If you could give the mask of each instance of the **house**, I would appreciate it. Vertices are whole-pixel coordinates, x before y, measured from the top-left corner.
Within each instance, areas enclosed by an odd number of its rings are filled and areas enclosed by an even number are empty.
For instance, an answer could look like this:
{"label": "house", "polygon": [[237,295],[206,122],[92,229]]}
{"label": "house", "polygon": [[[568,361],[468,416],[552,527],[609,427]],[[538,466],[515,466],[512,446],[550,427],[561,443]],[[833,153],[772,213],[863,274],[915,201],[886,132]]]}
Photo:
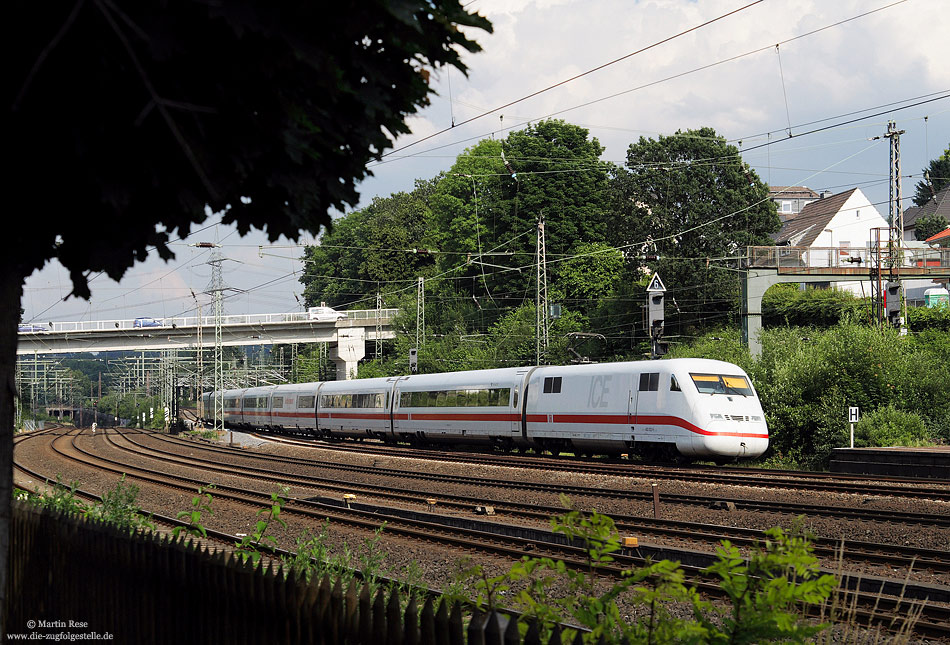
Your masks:
{"label": "house", "polygon": [[776,204],[778,213],[782,222],[795,217],[801,212],[805,205],[819,199],[820,195],[814,191],[804,186],[775,186],[770,188],[769,193],[769,198]]}
{"label": "house", "polygon": [[903,232],[903,239],[911,241],[918,239],[915,228],[917,219],[922,216],[937,214],[943,216],[946,221],[950,222],[950,184],[948,184],[923,206],[909,208],[904,211]]}
{"label": "house", "polygon": [[950,248],[950,227],[926,239],[926,243],[932,246],[943,248]]}
{"label": "house", "polygon": [[[869,201],[860,189],[855,188],[848,191],[828,196],[823,195],[818,199],[805,205],[798,216],[785,222],[780,231],[773,236],[777,245],[813,248],[838,249],[838,255],[846,256],[850,248],[868,249],[873,239],[888,240],[888,222]],[[820,264],[816,255],[813,266],[835,266],[834,254],[829,252],[825,264]]]}
{"label": "house", "polygon": [[[789,261],[793,263],[803,262],[807,256],[807,265],[813,267],[854,267],[853,259],[860,257],[866,261],[866,250],[889,238],[888,222],[869,201],[860,189],[855,188],[847,191],[829,196],[825,193],[816,200],[806,204],[798,216],[785,222],[779,232],[772,236],[778,246],[796,247],[797,251],[789,253]],[[860,297],[867,297],[871,292],[869,281],[821,283],[815,285],[847,290]]]}

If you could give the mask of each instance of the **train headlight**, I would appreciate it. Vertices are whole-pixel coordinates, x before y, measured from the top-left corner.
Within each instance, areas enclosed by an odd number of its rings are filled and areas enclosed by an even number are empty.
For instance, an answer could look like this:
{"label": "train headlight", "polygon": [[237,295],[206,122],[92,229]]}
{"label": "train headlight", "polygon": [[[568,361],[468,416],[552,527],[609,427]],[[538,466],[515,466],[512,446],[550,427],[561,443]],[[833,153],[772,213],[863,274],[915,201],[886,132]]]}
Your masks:
{"label": "train headlight", "polygon": [[724,420],[724,418],[722,414],[716,413],[710,413],[710,419],[713,420]]}

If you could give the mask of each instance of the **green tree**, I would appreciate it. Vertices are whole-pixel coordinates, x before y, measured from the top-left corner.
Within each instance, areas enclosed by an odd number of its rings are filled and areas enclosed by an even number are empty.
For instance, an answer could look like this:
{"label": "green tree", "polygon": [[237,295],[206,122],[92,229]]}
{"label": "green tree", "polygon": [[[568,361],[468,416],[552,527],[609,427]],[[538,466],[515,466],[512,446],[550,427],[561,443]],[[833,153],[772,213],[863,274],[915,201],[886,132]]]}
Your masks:
{"label": "green tree", "polygon": [[336,6],[307,2],[278,7],[270,3],[76,3],[52,6],[17,0],[6,7],[7,42],[16,43],[6,60],[9,109],[3,136],[6,153],[16,161],[7,176],[17,226],[8,228],[0,261],[0,362],[4,384],[0,392],[0,603],[4,606],[7,590],[16,328],[24,279],[54,257],[71,273],[74,295],[89,297],[88,274],[101,271],[116,279],[154,248],[162,258],[172,257],[168,242],[207,218],[206,207],[219,211],[244,234],[252,227],[265,228],[272,240],[284,235],[296,239],[301,228],[315,233],[330,221],[329,210],[357,203],[356,182],[366,176],[366,162],[381,155],[396,134],[408,132],[405,118],[427,103],[429,69],[448,64],[465,71],[459,50],[478,51],[465,26],[490,30],[490,22],[463,9],[458,0],[387,2],[379,0]]}
{"label": "green tree", "polygon": [[576,244],[602,242],[606,239],[607,187],[609,165],[599,160],[603,147],[586,129],[560,120],[547,120],[512,133],[503,141],[482,141],[460,157],[439,184],[433,197],[434,227],[433,240],[442,251],[450,252],[441,259],[440,270],[456,269],[456,275],[473,278],[470,282],[461,282],[460,287],[494,303],[518,304],[534,289],[537,221],[543,215],[545,222],[547,256],[549,260],[566,257]]}
{"label": "green tree", "polygon": [[941,215],[937,213],[923,214],[914,221],[915,237],[919,240],[925,240],[936,234],[941,232],[950,226],[950,222]]}
{"label": "green tree", "polygon": [[[928,166],[921,171],[930,177],[926,178],[916,184],[913,200],[916,206],[922,206],[932,199],[935,194],[950,183],[950,145],[941,156],[936,159],[930,161]],[[927,239],[917,235],[918,239]]]}
{"label": "green tree", "polygon": [[418,181],[416,190],[410,193],[400,192],[385,198],[376,197],[368,207],[350,213],[337,221],[316,246],[307,247],[304,272],[300,279],[303,285],[306,304],[310,306],[324,302],[336,308],[366,298],[375,306],[375,292],[414,288],[416,279],[433,260],[423,245],[429,208],[427,201],[432,182]]}
{"label": "green tree", "polygon": [[747,246],[772,244],[769,234],[779,230],[780,223],[775,206],[768,198],[768,188],[742,159],[737,148],[729,144],[710,127],[652,139],[643,138],[628,147],[625,169],[618,169],[612,184],[614,220],[610,227],[612,245],[627,248],[627,254],[642,267],[659,272],[668,290],[668,301],[675,300],[676,309],[696,320],[719,320],[733,310],[738,291],[738,279],[732,263],[725,259],[741,254]]}

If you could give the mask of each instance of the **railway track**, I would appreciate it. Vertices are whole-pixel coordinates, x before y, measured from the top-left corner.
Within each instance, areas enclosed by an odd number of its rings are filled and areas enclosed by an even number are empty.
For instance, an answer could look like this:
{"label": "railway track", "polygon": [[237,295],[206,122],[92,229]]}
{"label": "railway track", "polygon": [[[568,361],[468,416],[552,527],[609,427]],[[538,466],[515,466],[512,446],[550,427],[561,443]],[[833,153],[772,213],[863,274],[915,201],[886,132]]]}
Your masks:
{"label": "railway track", "polygon": [[[478,528],[454,526],[449,527],[429,519],[408,518],[396,513],[381,513],[379,509],[365,511],[307,499],[290,499],[284,507],[284,512],[320,521],[324,518],[369,530],[375,529],[384,520],[387,524],[387,532],[442,545],[450,545],[463,549],[492,553],[509,558],[519,558],[524,555],[556,557],[574,566],[587,566],[583,548],[540,540],[535,537],[529,539],[487,532]],[[50,441],[51,448],[63,458],[101,471],[128,475],[136,480],[163,487],[192,492],[196,486],[207,482],[123,462],[92,453],[78,445],[74,434],[61,434]],[[879,594],[856,593],[860,614],[866,621],[881,621],[883,611],[892,613],[883,620],[888,621],[906,614],[909,605],[906,600],[882,598]],[[918,633],[950,637],[950,611],[946,607],[926,605],[917,629]],[[269,494],[237,487],[218,485],[215,496],[256,507],[269,504]],[[619,575],[621,569],[644,564],[644,560],[635,556],[623,555],[618,557],[615,565],[605,570],[604,574]],[[719,587],[702,579],[699,567],[683,567],[701,590],[712,595],[720,592]],[[161,452],[152,455],[156,459],[168,460],[169,454]],[[279,478],[284,481],[287,476],[280,473]],[[275,476],[272,472],[268,480],[272,481]]]}
{"label": "railway track", "polygon": [[[545,493],[600,498],[652,501],[653,491],[633,489],[613,490],[601,488],[503,480],[457,475],[443,475],[369,466],[343,464],[320,460],[313,460],[257,454],[258,458],[266,462],[325,468],[344,472],[370,474],[377,476],[382,474],[409,479],[437,482],[457,483],[503,489],[517,488]],[[749,500],[749,499],[665,493],[662,497],[664,504],[679,504],[707,507],[716,502],[732,503],[736,509],[764,512],[786,513],[793,516],[804,515],[854,519],[868,521],[927,525],[943,527],[950,527],[950,518],[926,513],[886,511],[871,509],[850,508],[793,502]],[[206,449],[221,454],[247,454],[240,449],[210,446]],[[188,440],[163,439],[169,441],[184,441]]]}
{"label": "railway track", "polygon": [[[491,505],[495,512],[508,518],[514,517],[546,524],[552,516],[563,513],[563,507],[516,503],[476,497],[449,495],[432,490],[409,493],[397,492],[388,487],[361,483],[342,483],[335,479],[276,471],[270,468],[225,465],[206,459],[185,456],[162,450],[161,459],[182,465],[230,475],[261,478],[276,482],[326,490],[341,494],[356,493],[410,506],[418,506],[426,499],[435,500],[440,507],[462,513],[470,513],[475,506]],[[841,554],[847,561],[876,563],[908,570],[913,569],[945,574],[950,572],[950,555],[944,551],[849,540],[845,541],[818,537],[812,541],[817,556],[833,560]],[[750,546],[764,537],[763,531],[674,520],[649,519],[632,515],[610,514],[620,531],[636,535],[662,535],[676,539],[703,542],[712,551],[722,539],[727,539],[740,546]],[[136,455],[153,456],[157,448],[144,445],[128,434],[122,434],[124,440],[137,448]],[[105,439],[119,450],[130,450],[118,444],[107,434]]]}
{"label": "railway track", "polygon": [[252,433],[256,438],[305,447],[317,447],[322,449],[427,459],[508,467],[524,467],[599,474],[609,476],[647,478],[659,480],[674,480],[721,485],[748,486],[764,488],[818,491],[950,501],[950,480],[924,480],[906,477],[876,477],[871,482],[868,476],[846,474],[730,467],[702,468],[673,465],[648,465],[587,459],[501,454],[455,450],[425,449],[362,442],[356,443],[293,439],[270,434]]}

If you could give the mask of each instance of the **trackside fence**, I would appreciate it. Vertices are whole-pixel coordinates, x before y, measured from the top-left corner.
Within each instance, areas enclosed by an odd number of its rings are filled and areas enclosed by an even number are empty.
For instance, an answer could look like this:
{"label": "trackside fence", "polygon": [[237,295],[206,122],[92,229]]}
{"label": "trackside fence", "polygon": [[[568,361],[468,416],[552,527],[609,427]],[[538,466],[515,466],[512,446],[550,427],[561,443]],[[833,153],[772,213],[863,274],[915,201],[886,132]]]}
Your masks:
{"label": "trackside fence", "polygon": [[[55,513],[14,500],[12,517],[9,602],[6,609],[7,643],[15,640],[12,634],[33,634],[32,640],[103,640],[118,643],[220,643],[258,645],[264,643],[402,645],[543,645],[534,624],[522,638],[515,621],[497,613],[478,614],[430,597],[422,602],[381,589],[373,598],[364,584],[360,593],[352,581],[346,589],[326,578],[308,583],[273,566],[257,568],[224,550],[212,551],[153,532],[130,536],[128,531],[75,516]],[[561,645],[560,632],[557,628],[547,645]]]}

